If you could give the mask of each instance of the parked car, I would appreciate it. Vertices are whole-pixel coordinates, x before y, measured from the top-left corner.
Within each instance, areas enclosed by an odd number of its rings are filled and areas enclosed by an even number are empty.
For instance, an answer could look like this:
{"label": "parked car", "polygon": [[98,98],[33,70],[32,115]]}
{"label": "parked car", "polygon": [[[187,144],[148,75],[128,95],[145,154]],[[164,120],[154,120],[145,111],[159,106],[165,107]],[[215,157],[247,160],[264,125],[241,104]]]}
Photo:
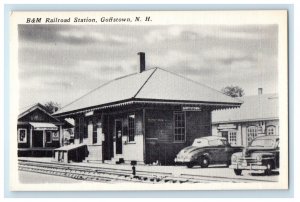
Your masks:
{"label": "parked car", "polygon": [[242,147],[233,147],[228,143],[227,139],[223,137],[213,136],[204,137],[195,139],[192,145],[181,150],[177,155],[175,159],[175,163],[179,164],[183,164],[190,168],[196,165],[200,165],[203,168],[207,168],[211,164],[216,164],[220,163],[227,164],[229,167],[231,156],[232,154],[239,151],[242,151]]}
{"label": "parked car", "polygon": [[279,168],[279,136],[261,136],[256,138],[251,142],[249,147],[246,148],[241,152],[234,153],[231,158],[231,164],[230,168],[234,169],[234,173],[237,175],[241,175],[243,170],[263,170],[266,175],[270,175],[273,169]]}

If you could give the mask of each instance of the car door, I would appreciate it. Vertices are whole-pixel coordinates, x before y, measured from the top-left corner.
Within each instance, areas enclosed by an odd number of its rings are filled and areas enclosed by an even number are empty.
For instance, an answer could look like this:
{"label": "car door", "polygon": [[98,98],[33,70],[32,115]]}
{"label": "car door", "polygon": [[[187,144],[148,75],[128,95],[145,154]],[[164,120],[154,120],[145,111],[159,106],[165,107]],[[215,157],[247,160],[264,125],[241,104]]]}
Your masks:
{"label": "car door", "polygon": [[213,162],[218,163],[228,162],[227,161],[227,150],[229,149],[226,144],[222,141],[218,139],[210,141],[210,145],[214,145],[211,148],[211,155]]}
{"label": "car door", "polygon": [[230,149],[231,148],[226,145],[219,145],[221,146],[217,146],[219,147],[219,151],[217,152],[219,152],[219,156],[218,161],[219,163],[223,163],[228,161],[228,153],[231,151],[229,151]]}

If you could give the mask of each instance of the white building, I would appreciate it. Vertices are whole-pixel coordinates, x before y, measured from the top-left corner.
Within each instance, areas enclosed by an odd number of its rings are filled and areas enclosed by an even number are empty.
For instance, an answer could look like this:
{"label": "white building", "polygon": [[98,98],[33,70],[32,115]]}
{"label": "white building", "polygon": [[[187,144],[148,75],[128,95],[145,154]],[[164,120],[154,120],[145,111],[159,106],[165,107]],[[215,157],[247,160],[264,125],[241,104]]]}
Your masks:
{"label": "white building", "polygon": [[235,108],[229,109],[219,110],[212,112],[212,135],[222,136],[227,138],[231,145],[243,146],[247,146],[251,141],[254,137],[261,135],[279,135],[279,131],[278,94],[262,94],[262,90],[260,87],[258,95],[251,96],[247,96],[240,98],[244,103],[243,103],[240,108]]}

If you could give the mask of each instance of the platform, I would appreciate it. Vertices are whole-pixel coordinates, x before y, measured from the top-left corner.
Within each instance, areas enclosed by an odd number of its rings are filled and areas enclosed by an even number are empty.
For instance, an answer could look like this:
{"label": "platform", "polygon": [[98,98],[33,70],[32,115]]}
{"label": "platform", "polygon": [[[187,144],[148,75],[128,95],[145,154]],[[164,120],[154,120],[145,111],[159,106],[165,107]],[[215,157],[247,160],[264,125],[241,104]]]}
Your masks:
{"label": "platform", "polygon": [[53,156],[53,152],[55,148],[49,147],[45,148],[41,147],[35,147],[31,148],[18,148],[18,156],[21,157],[43,157],[43,156],[47,157],[51,157]]}

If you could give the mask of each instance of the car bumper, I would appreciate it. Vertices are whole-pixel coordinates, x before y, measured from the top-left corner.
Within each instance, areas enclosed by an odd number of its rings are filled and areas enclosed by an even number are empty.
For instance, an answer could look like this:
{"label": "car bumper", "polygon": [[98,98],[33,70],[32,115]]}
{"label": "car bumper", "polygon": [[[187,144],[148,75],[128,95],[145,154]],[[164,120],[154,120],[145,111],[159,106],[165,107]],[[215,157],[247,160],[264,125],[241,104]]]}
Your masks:
{"label": "car bumper", "polygon": [[233,164],[228,167],[232,169],[248,170],[266,170],[267,168],[266,166],[262,165],[253,164],[247,165],[235,164]]}
{"label": "car bumper", "polygon": [[174,162],[175,160],[175,163],[182,164],[190,163],[192,161],[189,159],[181,159],[175,158]]}

